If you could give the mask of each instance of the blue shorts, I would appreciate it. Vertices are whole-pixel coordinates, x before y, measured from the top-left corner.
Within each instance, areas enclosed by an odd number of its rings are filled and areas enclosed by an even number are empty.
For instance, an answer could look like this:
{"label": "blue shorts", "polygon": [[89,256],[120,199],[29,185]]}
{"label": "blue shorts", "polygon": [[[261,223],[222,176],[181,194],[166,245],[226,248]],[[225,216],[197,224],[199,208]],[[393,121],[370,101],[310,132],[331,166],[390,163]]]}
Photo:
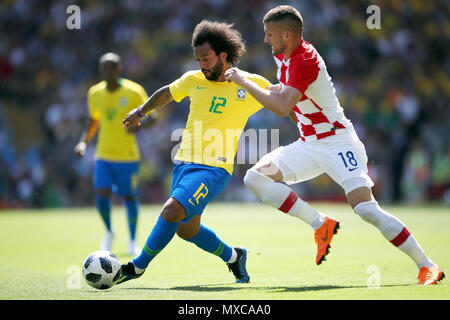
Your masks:
{"label": "blue shorts", "polygon": [[202,214],[207,204],[223,191],[232,176],[225,170],[226,169],[193,163],[175,163],[173,167],[173,174],[170,195],[174,198],[183,206],[186,212],[187,216],[182,222],[186,222],[193,218],[196,214]]}
{"label": "blue shorts", "polygon": [[99,159],[95,161],[94,168],[94,188],[97,189],[109,188],[110,189],[119,196],[135,196],[138,192],[138,181],[137,177],[139,168],[139,161],[127,162],[116,162],[101,160]]}

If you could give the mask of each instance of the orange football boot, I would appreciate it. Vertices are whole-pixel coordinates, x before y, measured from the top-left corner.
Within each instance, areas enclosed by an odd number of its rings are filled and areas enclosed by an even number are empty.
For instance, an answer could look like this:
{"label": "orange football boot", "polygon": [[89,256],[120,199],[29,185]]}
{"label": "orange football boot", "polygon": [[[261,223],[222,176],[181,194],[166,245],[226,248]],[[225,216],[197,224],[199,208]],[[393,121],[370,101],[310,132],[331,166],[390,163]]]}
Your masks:
{"label": "orange football boot", "polygon": [[436,284],[441,280],[445,279],[445,274],[436,264],[429,268],[423,267],[422,267],[419,272],[418,277],[419,281],[418,284],[421,285],[427,285]]}
{"label": "orange football boot", "polygon": [[325,256],[329,253],[329,248],[331,248],[330,244],[333,237],[337,232],[339,228],[339,222],[332,218],[326,217],[325,221],[321,227],[315,231],[314,236],[315,241],[318,247],[318,250],[316,258],[316,264],[319,265],[325,260]]}

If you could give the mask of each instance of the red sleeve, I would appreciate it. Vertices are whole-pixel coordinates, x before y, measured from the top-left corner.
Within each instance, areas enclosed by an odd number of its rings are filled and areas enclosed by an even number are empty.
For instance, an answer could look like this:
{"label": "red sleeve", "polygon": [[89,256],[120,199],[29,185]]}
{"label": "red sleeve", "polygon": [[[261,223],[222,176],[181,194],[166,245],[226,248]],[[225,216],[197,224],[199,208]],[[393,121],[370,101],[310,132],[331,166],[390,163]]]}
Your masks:
{"label": "red sleeve", "polygon": [[308,86],[317,79],[319,71],[317,56],[316,53],[310,57],[296,57],[296,59],[293,59],[289,65],[289,70],[288,68],[289,76],[286,85],[291,86],[303,93],[307,90]]}

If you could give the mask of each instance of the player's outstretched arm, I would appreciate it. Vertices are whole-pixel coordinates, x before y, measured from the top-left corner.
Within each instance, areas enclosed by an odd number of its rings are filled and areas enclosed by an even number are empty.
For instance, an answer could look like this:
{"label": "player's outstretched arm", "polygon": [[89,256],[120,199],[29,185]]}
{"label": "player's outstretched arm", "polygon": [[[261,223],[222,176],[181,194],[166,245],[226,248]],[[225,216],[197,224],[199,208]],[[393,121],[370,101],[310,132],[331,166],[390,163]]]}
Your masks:
{"label": "player's outstretched arm", "polygon": [[164,106],[174,100],[171,94],[169,89],[169,85],[166,85],[153,93],[150,97],[144,104],[133,110],[129,112],[123,121],[124,128],[127,128],[134,125],[139,126],[141,125],[140,120],[148,113],[156,109],[156,108]]}
{"label": "player's outstretched arm", "polygon": [[225,71],[225,77],[227,81],[232,81],[243,87],[257,100],[265,107],[281,117],[288,116],[292,109],[301,98],[302,97],[302,93],[293,87],[287,86],[282,87],[280,91],[274,90],[269,90],[261,88],[257,84],[245,77],[243,73],[237,68],[231,68]]}

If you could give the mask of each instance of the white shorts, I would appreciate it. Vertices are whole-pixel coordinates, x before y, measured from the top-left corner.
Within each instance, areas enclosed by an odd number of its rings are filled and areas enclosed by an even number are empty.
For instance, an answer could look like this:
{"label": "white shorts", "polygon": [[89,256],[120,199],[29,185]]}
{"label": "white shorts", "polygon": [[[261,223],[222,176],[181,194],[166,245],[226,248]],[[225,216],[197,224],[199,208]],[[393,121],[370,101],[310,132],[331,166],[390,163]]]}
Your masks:
{"label": "white shorts", "polygon": [[280,147],[262,157],[258,163],[271,161],[282,173],[284,182],[291,184],[309,180],[318,176],[325,172],[328,175],[344,189],[345,194],[360,187],[366,187],[371,188],[374,184],[368,174],[367,163],[368,159],[364,145],[359,139],[354,131],[329,137],[317,141],[303,142],[300,139],[288,145]]}

